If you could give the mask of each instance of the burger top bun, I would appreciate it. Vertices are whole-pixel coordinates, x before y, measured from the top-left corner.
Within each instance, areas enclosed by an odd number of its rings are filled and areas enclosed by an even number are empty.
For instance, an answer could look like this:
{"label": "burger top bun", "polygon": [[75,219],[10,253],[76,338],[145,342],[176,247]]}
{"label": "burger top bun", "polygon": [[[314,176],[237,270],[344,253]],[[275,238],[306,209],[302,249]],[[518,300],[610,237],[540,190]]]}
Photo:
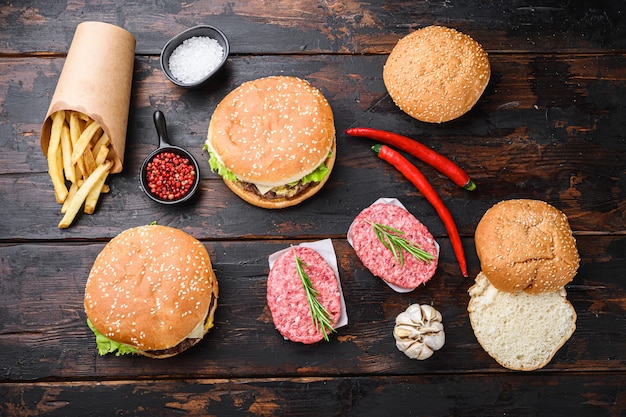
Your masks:
{"label": "burger top bun", "polygon": [[547,203],[542,201],[526,199],[515,199],[500,202],[489,209],[482,218],[476,228],[475,239],[476,248],[483,273],[497,290],[509,292],[524,291],[531,294],[554,291],[562,287],[573,279],[579,266],[579,257],[574,237],[565,214]]}
{"label": "burger top bun", "polygon": [[383,80],[390,95],[398,107],[411,116],[421,121],[435,123],[450,121],[463,115],[473,107],[484,91],[490,79],[490,66],[487,55],[483,48],[469,36],[450,28],[439,26],[429,26],[413,32],[400,39],[388,57],[383,72]]}
{"label": "burger top bun", "polygon": [[208,132],[207,143],[221,161],[239,180],[267,187],[274,187],[297,181],[314,170],[326,160],[335,142],[335,131],[333,114],[330,105],[320,91],[312,86],[306,81],[296,77],[286,76],[271,76],[246,82],[228,94],[218,105],[211,118]]}
{"label": "burger top bun", "polygon": [[[135,347],[139,352],[164,350],[174,347],[184,340],[202,324],[211,319],[217,303],[218,285],[208,253],[202,243],[181,230],[166,226],[148,225],[125,230],[110,241],[96,258],[86,284],[84,304],[87,316],[95,328],[109,339]],[[210,326],[204,326],[204,331],[194,339],[200,340]]]}

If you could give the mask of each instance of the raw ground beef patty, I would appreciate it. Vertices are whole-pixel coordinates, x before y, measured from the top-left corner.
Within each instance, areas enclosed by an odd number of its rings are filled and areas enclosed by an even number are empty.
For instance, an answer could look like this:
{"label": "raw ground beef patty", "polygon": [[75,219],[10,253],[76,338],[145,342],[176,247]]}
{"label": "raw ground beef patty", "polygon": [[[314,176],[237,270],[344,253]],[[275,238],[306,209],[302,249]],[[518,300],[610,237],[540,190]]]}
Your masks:
{"label": "raw ground beef patty", "polygon": [[[401,207],[392,204],[382,203],[377,203],[363,210],[355,219],[350,229],[350,236],[354,250],[364,265],[371,273],[389,283],[405,289],[413,289],[426,282],[434,275],[438,260],[438,251],[434,238],[425,226],[410,213]],[[404,262],[403,266],[395,259],[393,253],[383,245],[376,235],[372,225],[367,221],[391,227],[404,232],[402,237],[417,244],[423,250],[436,257],[428,262],[421,261],[404,251]]]}
{"label": "raw ground beef patty", "polygon": [[318,300],[329,311],[332,322],[337,323],[341,313],[341,298],[338,281],[332,268],[319,253],[312,249],[305,247],[293,247],[280,256],[274,263],[269,274],[267,284],[267,301],[276,328],[283,336],[292,341],[310,344],[323,340],[323,332],[313,324],[310,311],[302,281],[297,271],[294,251],[302,262],[306,273],[318,294]]}

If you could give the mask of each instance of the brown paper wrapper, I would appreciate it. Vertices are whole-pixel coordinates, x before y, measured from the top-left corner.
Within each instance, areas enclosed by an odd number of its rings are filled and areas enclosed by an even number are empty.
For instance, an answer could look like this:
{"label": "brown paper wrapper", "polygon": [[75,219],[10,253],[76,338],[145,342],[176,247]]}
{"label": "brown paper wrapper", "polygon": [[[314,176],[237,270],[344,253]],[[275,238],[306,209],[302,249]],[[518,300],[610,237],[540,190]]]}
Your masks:
{"label": "brown paper wrapper", "polygon": [[59,110],[74,110],[86,114],[99,123],[111,140],[111,154],[114,164],[111,173],[122,172],[133,74],[136,39],[131,33],[117,26],[101,22],[83,22],[77,26],[69,51],[42,127],[41,144],[43,152],[47,154],[52,122],[50,115]]}

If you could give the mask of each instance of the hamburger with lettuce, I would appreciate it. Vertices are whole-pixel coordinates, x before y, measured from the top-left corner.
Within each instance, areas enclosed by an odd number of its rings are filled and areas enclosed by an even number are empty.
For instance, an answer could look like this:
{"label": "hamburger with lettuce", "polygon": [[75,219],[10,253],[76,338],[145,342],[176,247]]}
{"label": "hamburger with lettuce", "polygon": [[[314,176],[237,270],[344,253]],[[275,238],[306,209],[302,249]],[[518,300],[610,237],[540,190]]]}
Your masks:
{"label": "hamburger with lettuce", "polygon": [[84,305],[88,325],[95,335],[99,354],[137,354],[155,358],[167,358],[178,354],[197,344],[213,326],[213,317],[217,306],[218,284],[208,253],[201,242],[179,229],[157,225],[148,225],[128,229],[113,238],[103,249],[95,260],[86,283]]}
{"label": "hamburger with lettuce", "polygon": [[258,207],[276,209],[296,205],[318,192],[328,179],[336,158],[336,145],[334,121],[332,109],[322,93],[305,80],[291,76],[271,76],[246,82],[228,94],[217,106],[211,118],[205,148],[210,155],[209,163],[212,170],[220,175],[231,190],[245,201]]}

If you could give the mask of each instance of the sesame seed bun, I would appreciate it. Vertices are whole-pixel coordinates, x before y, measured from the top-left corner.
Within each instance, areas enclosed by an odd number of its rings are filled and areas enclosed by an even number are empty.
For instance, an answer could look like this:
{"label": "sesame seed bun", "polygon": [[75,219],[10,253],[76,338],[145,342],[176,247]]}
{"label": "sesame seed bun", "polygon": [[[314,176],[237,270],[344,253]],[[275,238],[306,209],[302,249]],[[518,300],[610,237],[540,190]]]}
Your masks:
{"label": "sesame seed bun", "polygon": [[487,55],[483,48],[469,36],[450,28],[439,26],[429,26],[410,33],[399,40],[386,61],[383,72],[383,80],[391,97],[398,107],[417,120],[434,123],[446,122],[462,116],[474,106],[484,91],[490,79],[490,66]]}
{"label": "sesame seed bun", "polygon": [[272,76],[246,82],[228,94],[218,105],[211,118],[206,144],[209,152],[215,155],[221,164],[237,177],[237,181],[224,181],[240,197],[252,204],[266,208],[281,208],[296,204],[316,193],[325,182],[328,176],[322,180],[283,195],[266,195],[269,188],[278,187],[297,182],[323,164],[331,171],[335,160],[335,129],[332,109],[320,91],[301,78],[286,76]]}
{"label": "sesame seed bun", "polygon": [[533,294],[558,290],[573,279],[579,266],[579,257],[575,241],[566,215],[554,207],[543,201],[527,199],[516,199],[499,202],[488,210],[477,225],[475,236],[476,248],[482,271],[494,287],[501,291],[511,292],[522,291]]}
{"label": "sesame seed bun", "polygon": [[217,305],[218,285],[208,253],[202,243],[181,230],[166,226],[151,225],[132,228],[122,232],[111,240],[98,255],[89,274],[85,290],[84,305],[87,317],[98,332],[112,340],[136,348],[140,354],[156,358],[162,358],[175,355],[197,343],[213,325],[213,315]]}

